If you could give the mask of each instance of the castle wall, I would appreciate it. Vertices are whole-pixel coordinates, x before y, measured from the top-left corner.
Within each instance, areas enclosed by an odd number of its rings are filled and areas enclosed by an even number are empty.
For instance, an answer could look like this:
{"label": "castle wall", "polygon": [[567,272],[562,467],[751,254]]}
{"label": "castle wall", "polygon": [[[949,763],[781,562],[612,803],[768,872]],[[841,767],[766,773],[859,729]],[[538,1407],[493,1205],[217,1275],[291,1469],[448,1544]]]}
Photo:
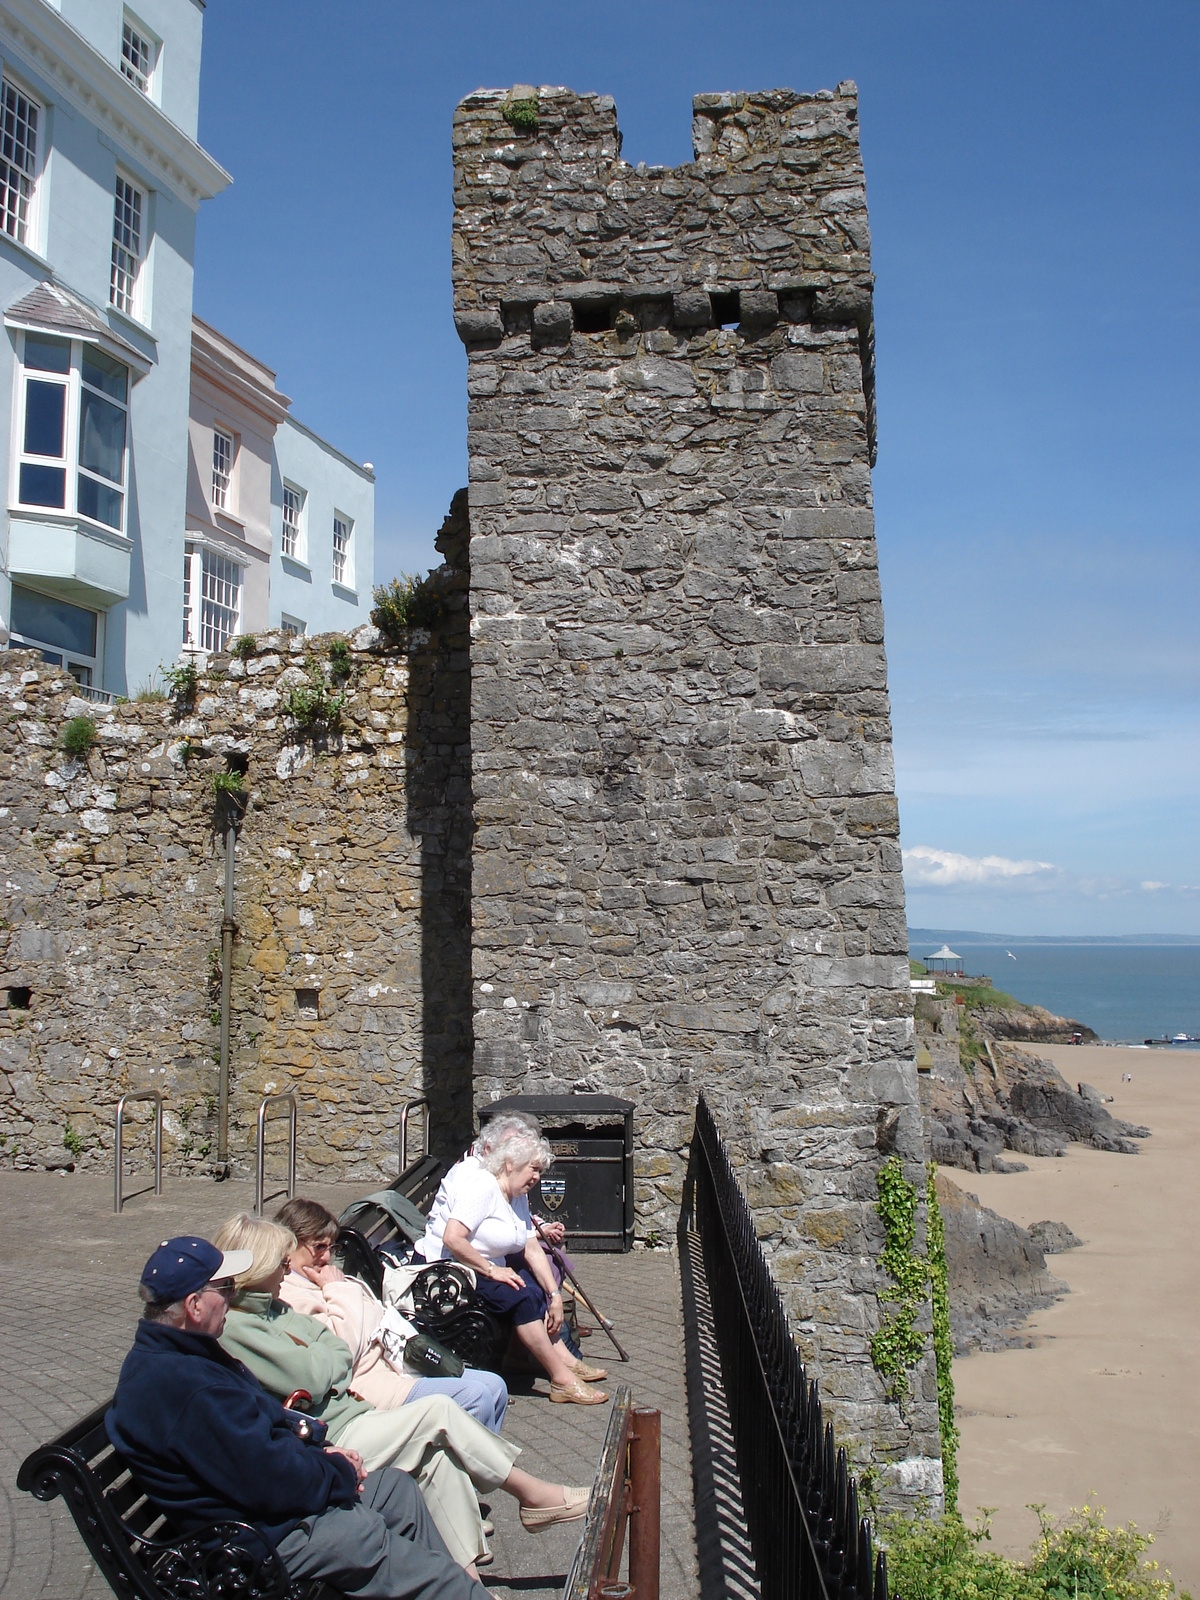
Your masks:
{"label": "castle wall", "polygon": [[[236,845],[229,1156],[237,1170],[253,1171],[256,1107],[265,1092],[298,1090],[300,1174],[375,1183],[396,1171],[398,1107],[408,1097],[430,1096],[436,1149],[455,1155],[471,1132],[468,902],[470,833],[465,575],[442,571],[449,616],[433,634],[414,632],[405,651],[385,649],[372,628],[356,634],[339,735],[323,743],[299,737],[285,707],[289,690],[307,686],[310,662],[327,671],[329,640],[263,635],[246,661],[223,657],[201,678],[191,711],[157,700],[102,707],[75,697],[73,681],[26,652],[0,655],[0,1159],[19,1168],[69,1164],[111,1170],[114,1104],[125,1091],[157,1087],[165,1097],[165,1165],[172,1171],[210,1171],[216,1158],[223,846],[212,783],[230,754],[247,759],[249,802]],[[99,739],[87,759],[71,762],[57,746],[62,726],[74,715],[92,715]],[[442,534],[443,550],[464,527],[461,501]],[[140,1130],[127,1146],[144,1171],[148,1141]],[[281,1174],[285,1157],[277,1142],[270,1171]],[[140,1129],[148,1109],[129,1108]]]}
{"label": "castle wall", "polygon": [[[702,1087],[732,1149],[806,1356],[858,1453],[891,1462],[889,1492],[940,1494],[934,1362],[929,1349],[905,1411],[887,1402],[868,1347],[882,1315],[875,1171],[893,1149],[923,1194],[921,1123],[911,1029],[905,916],[870,470],[874,450],[870,238],[852,84],[830,93],[698,96],[692,164],[676,169],[624,165],[612,100],[555,89],[474,93],[455,115],[455,320],[468,352],[471,557],[474,1015],[476,1095],[583,1088],[626,1094],[637,1102],[639,1231],[675,1228],[696,1091]],[[515,103],[535,100],[538,128],[522,128]]]}

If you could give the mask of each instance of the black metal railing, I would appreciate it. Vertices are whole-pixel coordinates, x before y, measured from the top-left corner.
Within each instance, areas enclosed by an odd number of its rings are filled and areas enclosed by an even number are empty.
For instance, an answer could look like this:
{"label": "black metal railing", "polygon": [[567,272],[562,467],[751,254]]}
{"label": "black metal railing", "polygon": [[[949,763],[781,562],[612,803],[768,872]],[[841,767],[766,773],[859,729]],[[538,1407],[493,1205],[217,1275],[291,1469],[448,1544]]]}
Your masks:
{"label": "black metal railing", "polygon": [[888,1600],[885,1555],[873,1554],[870,1522],[859,1514],[858,1488],[848,1469],[845,1451],[835,1446],[832,1424],[823,1421],[817,1382],[807,1378],[778,1289],[762,1251],[750,1211],[703,1095],[698,1102],[689,1169],[692,1223],[699,1235],[736,1454],[746,1521],[763,1600]]}

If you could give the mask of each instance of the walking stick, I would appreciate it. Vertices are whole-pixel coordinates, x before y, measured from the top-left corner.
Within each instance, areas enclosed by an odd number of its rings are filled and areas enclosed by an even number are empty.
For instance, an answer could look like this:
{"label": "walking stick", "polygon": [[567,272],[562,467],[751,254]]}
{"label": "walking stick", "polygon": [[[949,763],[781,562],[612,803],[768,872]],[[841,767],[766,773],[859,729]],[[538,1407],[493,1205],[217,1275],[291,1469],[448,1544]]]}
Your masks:
{"label": "walking stick", "polygon": [[615,1347],[622,1362],[628,1362],[630,1358],[617,1337],[612,1322],[601,1313],[585,1292],[570,1267],[563,1252],[546,1238],[541,1222],[534,1218],[536,1230],[544,1247],[548,1249],[576,1294],[595,1318]]}

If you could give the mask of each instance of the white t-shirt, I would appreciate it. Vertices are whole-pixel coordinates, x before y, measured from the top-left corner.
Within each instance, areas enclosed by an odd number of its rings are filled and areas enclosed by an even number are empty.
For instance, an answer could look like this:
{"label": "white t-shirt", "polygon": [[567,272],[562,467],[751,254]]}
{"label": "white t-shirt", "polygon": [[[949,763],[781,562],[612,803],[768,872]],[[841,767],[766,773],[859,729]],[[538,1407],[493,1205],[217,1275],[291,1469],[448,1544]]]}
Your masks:
{"label": "white t-shirt", "polygon": [[469,1155],[451,1168],[443,1179],[429,1213],[427,1229],[418,1249],[428,1262],[450,1257],[442,1242],[446,1223],[454,1219],[464,1226],[475,1249],[496,1265],[502,1265],[508,1255],[520,1252],[533,1232],[527,1197],[523,1195],[511,1202],[504,1196],[495,1177],[483,1168],[476,1157]]}

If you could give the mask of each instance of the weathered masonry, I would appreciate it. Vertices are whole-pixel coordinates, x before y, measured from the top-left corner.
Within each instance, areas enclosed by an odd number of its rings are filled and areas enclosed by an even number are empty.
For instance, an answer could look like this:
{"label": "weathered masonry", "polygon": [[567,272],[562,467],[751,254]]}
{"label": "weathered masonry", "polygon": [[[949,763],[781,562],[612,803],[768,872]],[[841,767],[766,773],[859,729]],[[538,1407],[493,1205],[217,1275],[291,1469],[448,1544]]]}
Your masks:
{"label": "weathered masonry", "polygon": [[887,1403],[868,1348],[880,1320],[875,1171],[892,1150],[922,1185],[922,1140],[909,1012],[906,929],[870,472],[874,452],[872,273],[855,88],[831,92],[701,95],[694,100],[694,163],[674,170],[623,164],[613,100],[556,89],[476,92],[461,103],[455,121],[454,316],[469,355],[473,794],[473,967],[476,1095],[578,1086],[621,1093],[638,1101],[640,1229],[674,1227],[695,1093],[702,1086],[734,1150],[805,1352],[847,1431],[894,1461],[892,1491],[940,1492],[934,1366],[928,1354],[906,1413]]}

